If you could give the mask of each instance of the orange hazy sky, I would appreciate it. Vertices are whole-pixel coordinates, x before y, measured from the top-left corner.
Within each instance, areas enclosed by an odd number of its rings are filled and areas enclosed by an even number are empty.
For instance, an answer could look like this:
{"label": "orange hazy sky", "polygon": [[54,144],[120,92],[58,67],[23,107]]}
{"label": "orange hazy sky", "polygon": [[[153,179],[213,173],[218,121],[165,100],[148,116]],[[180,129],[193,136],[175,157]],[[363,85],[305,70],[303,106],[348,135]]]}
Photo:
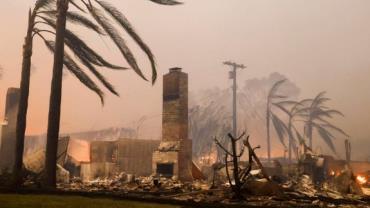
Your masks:
{"label": "orange hazy sky", "polygon": [[[167,7],[156,5],[147,0],[111,0],[131,21],[139,33],[155,53],[160,75],[165,74],[170,67],[181,66],[189,74],[191,91],[219,86],[226,87],[231,84],[227,79],[227,71],[221,62],[230,59],[246,64],[248,68],[240,73],[239,82],[254,77],[262,77],[276,71],[285,75],[300,87],[302,97],[312,97],[324,89],[332,99],[331,104],[347,116],[343,119],[339,119],[335,122],[350,134],[355,148],[361,149],[363,157],[370,155],[368,148],[370,143],[370,1],[364,0],[186,0],[184,5],[173,7]],[[148,121],[144,137],[156,139],[160,137],[161,92],[162,86],[161,76],[154,86],[138,78],[132,71],[114,72],[107,70],[106,76],[116,87],[121,95],[118,99],[106,91],[106,104],[102,107],[97,96],[82,86],[72,75],[68,74],[64,78],[61,128],[63,132],[98,129],[113,126],[132,126],[134,121],[145,115],[154,116],[153,121]],[[3,115],[6,88],[19,85],[21,66],[22,45],[27,23],[27,10],[36,1],[26,0],[0,0],[0,64],[5,72],[0,83],[0,115]],[[40,41],[36,39],[33,61],[34,69],[32,73],[27,134],[39,134],[46,131],[47,114],[52,64],[52,57]],[[111,61],[118,64],[127,65],[109,40],[104,41],[99,37],[73,27],[74,31],[80,32],[82,37]],[[131,40],[130,44],[141,62],[142,67],[149,77],[150,73],[149,63]]]}

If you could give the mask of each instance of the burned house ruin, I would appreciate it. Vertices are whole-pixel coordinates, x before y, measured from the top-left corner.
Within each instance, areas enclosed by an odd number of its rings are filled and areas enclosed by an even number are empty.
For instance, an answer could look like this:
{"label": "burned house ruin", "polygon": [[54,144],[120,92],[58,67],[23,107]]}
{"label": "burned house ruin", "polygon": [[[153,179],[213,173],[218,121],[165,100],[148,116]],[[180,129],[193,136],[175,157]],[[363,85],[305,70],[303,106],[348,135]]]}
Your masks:
{"label": "burned house ruin", "polygon": [[[125,138],[112,141],[94,141],[90,142],[79,140],[72,141],[68,149],[69,153],[69,157],[67,161],[67,169],[75,176],[80,176],[83,181],[88,181],[93,180],[96,178],[102,178],[111,177],[118,173],[122,172],[139,176],[148,176],[152,174],[151,159],[151,155],[158,146],[159,140],[157,140],[123,139]],[[72,168],[74,165],[77,169]]]}
{"label": "burned house ruin", "polygon": [[186,73],[182,72],[180,68],[171,68],[167,74],[163,78],[163,104],[162,127],[162,140],[157,150],[153,154],[153,173],[167,177],[174,177],[184,181],[191,180],[192,178],[192,142],[188,137],[188,76]]}
{"label": "burned house ruin", "polygon": [[[197,166],[192,161],[192,141],[188,136],[188,75],[179,68],[171,68],[168,73],[163,76],[163,104],[162,127],[162,140],[153,140],[133,139],[131,129],[105,129],[100,131],[75,133],[62,135],[59,140],[58,151],[58,166],[63,174],[63,181],[68,177],[79,177],[85,182],[91,181],[98,178],[109,178],[121,173],[129,174],[137,176],[148,176],[153,175],[178,179],[182,181],[190,181],[194,178],[200,179],[204,177]],[[15,131],[19,91],[17,88],[10,88],[7,95],[6,112],[5,119],[7,122],[2,129],[2,143],[0,153],[0,158],[8,158],[5,160],[0,160],[0,164],[2,169],[6,168],[11,169],[14,162],[15,144]],[[37,174],[41,173],[44,167],[46,135],[35,136],[27,137],[25,141],[25,147],[24,164],[27,169]]]}

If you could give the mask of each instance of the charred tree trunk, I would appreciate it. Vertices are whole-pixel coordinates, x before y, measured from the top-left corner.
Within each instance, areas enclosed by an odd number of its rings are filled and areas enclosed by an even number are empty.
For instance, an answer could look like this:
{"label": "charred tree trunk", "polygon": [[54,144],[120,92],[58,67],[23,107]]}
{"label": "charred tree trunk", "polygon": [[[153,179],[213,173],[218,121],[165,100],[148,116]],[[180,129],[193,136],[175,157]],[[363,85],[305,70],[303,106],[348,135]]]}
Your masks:
{"label": "charred tree trunk", "polygon": [[20,100],[18,108],[17,122],[16,131],[16,146],[15,161],[13,169],[13,179],[12,183],[15,188],[20,186],[23,182],[22,173],[23,160],[24,144],[27,116],[28,103],[29,91],[30,80],[31,60],[33,48],[33,33],[35,17],[35,13],[30,10],[29,13],[28,28],[27,33],[23,47],[23,53],[22,68],[20,86]]}
{"label": "charred tree trunk", "polygon": [[[231,152],[216,139],[215,140],[216,144],[225,152],[225,168],[227,177],[230,184],[231,189],[234,194],[234,198],[239,200],[244,199],[242,192],[243,186],[246,182],[251,170],[252,170],[253,159],[260,167],[264,175],[268,180],[268,177],[263,168],[259,160],[254,151],[254,150],[260,147],[252,148],[249,142],[249,136],[243,141],[243,145],[239,153],[237,152],[236,145],[239,140],[244,137],[245,133],[243,133],[239,138],[235,138],[230,134],[227,135],[230,137],[232,150]],[[244,153],[245,148],[248,148],[249,156],[249,162],[247,167],[243,168],[239,167],[239,160]],[[229,168],[229,163],[232,163],[232,176],[231,176]],[[227,159],[231,156],[231,160]],[[234,183],[232,182],[232,178],[234,179]]]}
{"label": "charred tree trunk", "polygon": [[57,0],[57,16],[56,31],[55,48],[53,69],[53,73],[52,77],[50,98],[49,109],[48,121],[47,138],[46,153],[45,170],[45,185],[50,188],[56,188],[56,172],[57,152],[58,140],[59,136],[60,118],[61,107],[62,85],[62,79],[64,51],[64,41],[66,26],[66,12],[67,14],[69,0]]}
{"label": "charred tree trunk", "polygon": [[230,141],[231,139],[232,154],[233,172],[234,181],[235,185],[233,186],[235,190],[236,198],[240,199],[241,198],[242,198],[241,194],[241,190],[242,186],[239,176],[239,163],[238,165],[239,160],[236,149],[237,139],[232,136],[229,133]]}

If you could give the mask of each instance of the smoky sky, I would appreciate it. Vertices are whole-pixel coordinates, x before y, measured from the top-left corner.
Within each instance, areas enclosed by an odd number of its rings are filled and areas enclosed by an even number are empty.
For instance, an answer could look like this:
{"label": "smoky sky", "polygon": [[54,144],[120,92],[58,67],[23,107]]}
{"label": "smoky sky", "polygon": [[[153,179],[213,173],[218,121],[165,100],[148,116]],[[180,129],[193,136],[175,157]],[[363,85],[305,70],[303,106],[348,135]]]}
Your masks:
{"label": "smoky sky", "polygon": [[[364,0],[234,0],[184,0],[185,4],[181,6],[167,7],[156,5],[146,0],[112,0],[111,3],[124,13],[155,54],[160,75],[166,73],[170,67],[181,66],[189,75],[190,91],[196,91],[215,87],[226,88],[231,84],[227,76],[228,68],[221,64],[226,60],[232,60],[248,66],[245,70],[239,72],[239,84],[248,79],[265,77],[274,72],[279,72],[300,87],[300,98],[312,97],[321,91],[326,91],[331,100],[330,105],[341,110],[346,117],[335,122],[351,135],[355,157],[362,159],[369,157],[370,133],[369,127],[370,115],[370,23],[370,1]],[[131,126],[144,115],[150,116],[142,128],[141,138],[160,139],[161,90],[162,86],[161,76],[154,86],[142,80],[131,71],[123,72],[103,72],[120,93],[120,97],[116,97],[106,92],[106,104],[102,107],[98,97],[86,89],[72,76],[68,74],[64,76],[61,129],[64,132],[96,129],[114,126]],[[22,46],[26,29],[27,11],[34,1],[28,0],[1,0],[0,5],[0,64],[3,69],[3,75],[0,81],[0,114],[4,112],[4,100],[7,87],[19,86],[21,64]],[[52,57],[39,39],[36,39],[33,63],[36,69],[32,74],[27,134],[40,134],[46,131],[48,101],[51,77]],[[75,31],[109,60],[118,64],[127,65],[111,43],[77,27],[70,27]],[[150,77],[150,65],[135,44],[128,38],[129,45],[133,48],[146,75]]]}

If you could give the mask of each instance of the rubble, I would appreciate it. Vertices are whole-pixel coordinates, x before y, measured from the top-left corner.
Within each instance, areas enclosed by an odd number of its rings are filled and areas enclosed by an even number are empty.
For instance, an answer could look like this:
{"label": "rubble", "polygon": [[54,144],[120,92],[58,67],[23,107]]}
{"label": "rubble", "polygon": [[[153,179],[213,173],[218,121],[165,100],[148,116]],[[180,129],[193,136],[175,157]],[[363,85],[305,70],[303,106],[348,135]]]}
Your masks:
{"label": "rubble", "polygon": [[179,151],[180,149],[180,142],[176,141],[168,141],[164,142],[161,142],[158,148],[158,150],[164,152],[175,151]]}
{"label": "rubble", "polygon": [[251,175],[243,187],[242,192],[246,200],[239,201],[235,201],[232,196],[230,189],[230,184],[225,182],[217,188],[212,187],[210,181],[198,180],[191,182],[182,182],[174,178],[169,178],[152,175],[148,177],[138,177],[122,172],[110,178],[99,178],[85,183],[80,179],[74,176],[69,183],[59,183],[58,188],[65,191],[80,191],[94,193],[110,193],[125,196],[136,195],[144,198],[169,199],[186,202],[191,201],[201,203],[244,204],[265,207],[263,206],[303,207],[370,207],[369,203],[370,199],[364,196],[352,194],[343,194],[333,189],[327,184],[320,188],[315,187],[310,176],[306,175],[291,177],[285,182],[280,184],[271,180],[264,178],[260,169],[251,170]]}
{"label": "rubble", "polygon": [[280,186],[276,183],[272,181],[269,181],[265,179],[259,179],[255,180],[251,180],[246,182],[245,187],[246,193],[256,196],[281,196],[282,194],[282,190]]}
{"label": "rubble", "polygon": [[[133,196],[137,198],[161,200],[174,200],[178,202],[184,202],[205,203],[229,205],[241,205],[265,207],[370,207],[370,197],[363,196],[368,192],[367,173],[355,176],[349,168],[326,175],[325,171],[321,172],[316,170],[304,172],[298,171],[284,171],[283,165],[278,161],[273,161],[277,169],[273,173],[263,166],[255,152],[256,148],[252,148],[246,139],[244,146],[249,154],[248,161],[241,161],[240,157],[244,150],[237,154],[229,153],[225,147],[226,156],[224,162],[214,163],[205,174],[196,167],[200,174],[208,175],[208,179],[179,180],[178,175],[168,176],[156,172],[149,176],[139,176],[130,171],[126,172],[121,172],[117,169],[105,177],[95,177],[87,181],[70,174],[62,165],[58,164],[58,189],[65,192],[80,194],[100,194],[127,197]],[[25,165],[28,177],[24,185],[38,188],[43,187],[40,183],[43,171],[42,165],[39,161],[43,159],[44,154],[41,150],[26,158]],[[177,148],[174,142],[163,142],[159,148],[163,151],[172,151]],[[236,173],[239,177],[240,186],[239,193],[241,197],[235,197],[235,188],[237,181],[234,177],[234,166],[239,168]],[[299,170],[299,165],[292,164],[288,167],[294,170]],[[312,160],[316,166],[323,167],[320,160]],[[324,180],[318,180],[317,176],[309,173],[322,174]],[[310,167],[310,161],[306,161],[305,168]],[[228,157],[236,156],[234,160],[228,160]],[[0,184],[2,178],[0,175]]]}

